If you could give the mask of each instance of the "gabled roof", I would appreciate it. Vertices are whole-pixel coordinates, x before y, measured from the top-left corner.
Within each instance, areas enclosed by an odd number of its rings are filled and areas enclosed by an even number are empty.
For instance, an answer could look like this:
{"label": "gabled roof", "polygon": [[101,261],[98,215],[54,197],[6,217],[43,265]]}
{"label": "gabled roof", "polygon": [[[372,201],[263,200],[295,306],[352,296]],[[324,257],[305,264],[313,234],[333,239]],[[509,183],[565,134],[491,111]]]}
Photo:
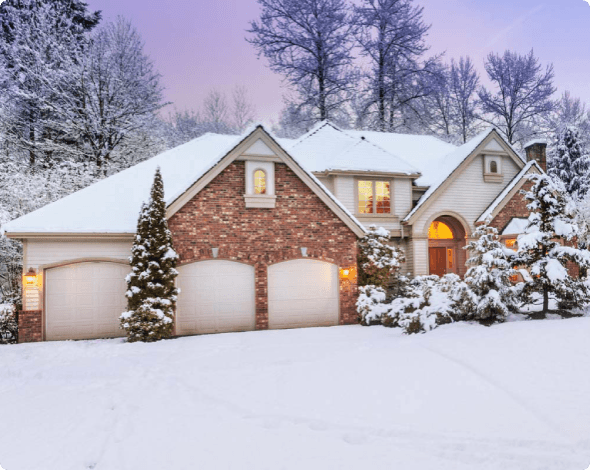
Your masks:
{"label": "gabled roof", "polygon": [[296,156],[310,171],[319,172],[334,171],[357,172],[375,172],[419,176],[420,170],[402,158],[362,136],[353,136],[350,131],[345,131],[328,122],[324,121],[318,124],[310,131],[299,139],[285,144],[291,154]]}
{"label": "gabled roof", "polygon": [[518,165],[522,167],[525,163],[516,151],[495,128],[491,127],[486,130],[442,158],[435,164],[431,170],[432,178],[430,182],[429,188],[420,199],[417,204],[413,209],[405,218],[402,222],[409,223],[415,217],[418,212],[430,202],[435,194],[442,190],[445,182],[452,178],[454,174],[458,174],[463,167],[476,155],[492,135],[500,139],[505,145],[509,151],[508,153]]}
{"label": "gabled roof", "polygon": [[443,157],[456,149],[455,145],[443,141],[433,136],[393,133],[372,131],[346,131],[351,135],[357,137],[364,137],[389,152],[401,158],[419,170],[421,176],[415,183],[420,186],[430,186],[436,175],[432,170],[440,160]]}
{"label": "gabled roof", "polygon": [[95,235],[134,234],[141,205],[148,198],[156,168],[160,167],[164,183],[165,195],[169,217],[178,209],[179,202],[188,192],[193,195],[238,157],[242,151],[262,138],[280,160],[287,164],[340,219],[360,237],[367,233],[362,225],[330,192],[322,183],[284,149],[264,126],[257,125],[240,137],[211,134],[207,134],[141,163],[4,225],[2,229],[12,238],[28,238],[26,236],[60,234]]}
{"label": "gabled roof", "polygon": [[476,224],[484,223],[488,218],[492,220],[512,198],[514,195],[527,180],[526,176],[532,172],[534,167],[539,173],[543,173],[543,171],[536,161],[533,160],[528,162],[490,205],[481,215],[477,220]]}

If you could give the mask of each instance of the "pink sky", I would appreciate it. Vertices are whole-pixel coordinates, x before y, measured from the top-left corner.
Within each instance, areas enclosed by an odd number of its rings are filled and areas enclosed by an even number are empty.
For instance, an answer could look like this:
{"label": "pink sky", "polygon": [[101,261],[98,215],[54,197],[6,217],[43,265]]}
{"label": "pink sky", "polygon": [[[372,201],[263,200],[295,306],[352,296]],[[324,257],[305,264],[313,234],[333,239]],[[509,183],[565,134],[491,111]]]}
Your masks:
{"label": "pink sky", "polygon": [[[258,60],[252,47],[244,39],[249,21],[258,17],[257,0],[181,0],[157,2],[152,0],[89,0],[90,8],[102,10],[104,19],[114,19],[118,14],[130,19],[145,39],[147,53],[151,56],[161,74],[166,88],[165,97],[179,109],[198,109],[204,96],[213,88],[228,92],[236,85],[246,86],[256,107],[258,119],[269,121],[276,118],[282,106],[282,97],[286,90],[281,87],[281,79],[267,68],[264,59]],[[471,56],[483,74],[483,58],[490,52],[502,52],[508,48],[525,54],[532,48],[543,63],[554,62],[559,93],[566,90],[590,103],[590,6],[583,0],[546,0],[542,2],[531,0],[415,0],[424,7],[424,19],[432,25],[428,41],[432,47],[431,52],[446,52],[447,59],[464,55]]]}

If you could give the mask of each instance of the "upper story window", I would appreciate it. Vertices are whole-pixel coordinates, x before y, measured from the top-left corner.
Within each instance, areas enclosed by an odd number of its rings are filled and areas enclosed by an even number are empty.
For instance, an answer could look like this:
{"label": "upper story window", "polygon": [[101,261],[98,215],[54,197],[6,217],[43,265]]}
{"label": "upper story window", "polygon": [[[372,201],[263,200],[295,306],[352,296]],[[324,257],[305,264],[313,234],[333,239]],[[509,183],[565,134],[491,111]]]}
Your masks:
{"label": "upper story window", "polygon": [[502,166],[502,157],[494,155],[486,155],[484,158],[484,171],[483,178],[485,182],[490,183],[499,183],[503,181]]}
{"label": "upper story window", "polygon": [[498,165],[496,161],[491,161],[490,164],[490,173],[498,173]]}
{"label": "upper story window", "polygon": [[358,181],[358,210],[359,214],[391,214],[391,190],[389,181],[369,181]]}
{"label": "upper story window", "polygon": [[254,193],[257,194],[266,194],[267,189],[266,186],[266,174],[264,171],[260,170],[256,170],[254,174]]}

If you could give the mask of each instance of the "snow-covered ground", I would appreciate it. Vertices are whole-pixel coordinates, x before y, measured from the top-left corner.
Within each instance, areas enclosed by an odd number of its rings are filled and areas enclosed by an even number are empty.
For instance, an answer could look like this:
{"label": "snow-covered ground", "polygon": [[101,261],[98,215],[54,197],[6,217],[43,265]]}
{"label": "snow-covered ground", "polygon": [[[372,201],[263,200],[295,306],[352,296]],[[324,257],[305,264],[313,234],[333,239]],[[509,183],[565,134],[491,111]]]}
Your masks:
{"label": "snow-covered ground", "polygon": [[590,463],[590,318],[517,322],[487,328],[465,324],[447,325],[426,335],[402,336],[399,331],[376,327],[349,327],[244,333],[182,338],[150,345],[111,340],[0,346],[0,465],[7,470],[41,470],[326,469],[476,470],[480,469],[585,470]]}

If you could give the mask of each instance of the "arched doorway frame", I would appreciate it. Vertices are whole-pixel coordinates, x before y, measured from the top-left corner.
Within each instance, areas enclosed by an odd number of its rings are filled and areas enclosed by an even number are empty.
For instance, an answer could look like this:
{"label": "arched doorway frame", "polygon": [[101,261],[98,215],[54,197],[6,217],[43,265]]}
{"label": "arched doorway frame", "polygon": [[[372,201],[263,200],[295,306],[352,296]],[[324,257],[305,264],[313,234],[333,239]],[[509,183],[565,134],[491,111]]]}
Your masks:
{"label": "arched doorway frame", "polygon": [[[453,273],[463,277],[468,269],[465,265],[467,258],[467,254],[464,248],[470,235],[470,229],[463,217],[453,212],[447,211],[433,215],[423,229],[424,237],[428,239],[428,254],[429,274],[443,275],[449,273]],[[429,230],[432,224],[437,221],[443,223],[448,226],[453,234],[453,239],[429,239]]]}

